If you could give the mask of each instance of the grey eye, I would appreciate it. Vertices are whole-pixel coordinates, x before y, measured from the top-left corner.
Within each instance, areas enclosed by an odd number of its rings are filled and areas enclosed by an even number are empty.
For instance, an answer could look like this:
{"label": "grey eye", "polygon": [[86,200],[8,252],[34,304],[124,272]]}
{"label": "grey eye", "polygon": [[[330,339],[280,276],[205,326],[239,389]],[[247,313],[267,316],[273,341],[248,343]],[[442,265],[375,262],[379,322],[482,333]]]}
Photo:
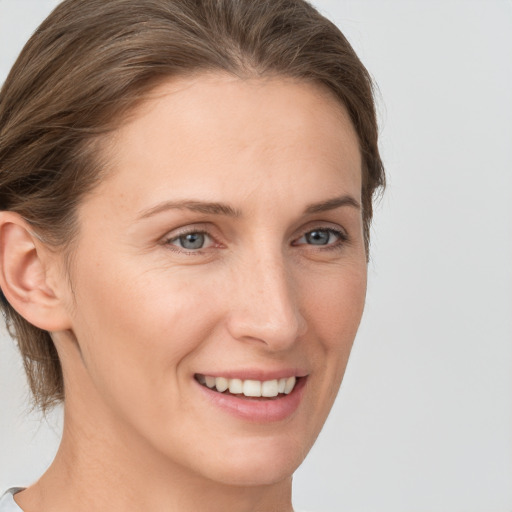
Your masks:
{"label": "grey eye", "polygon": [[333,235],[330,231],[326,230],[315,230],[309,232],[305,234],[305,239],[308,244],[315,245],[327,245],[331,240],[331,236]]}
{"label": "grey eye", "polygon": [[205,245],[205,238],[206,238],[204,233],[187,233],[189,234],[179,236],[177,240],[179,241],[179,245],[185,249],[189,250],[200,249]]}

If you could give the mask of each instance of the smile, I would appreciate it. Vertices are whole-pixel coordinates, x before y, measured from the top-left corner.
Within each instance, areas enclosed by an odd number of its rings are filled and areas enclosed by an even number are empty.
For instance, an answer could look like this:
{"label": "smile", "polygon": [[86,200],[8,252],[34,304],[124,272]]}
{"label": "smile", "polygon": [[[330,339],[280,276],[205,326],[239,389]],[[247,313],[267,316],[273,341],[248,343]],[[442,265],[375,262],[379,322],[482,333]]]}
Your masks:
{"label": "smile", "polygon": [[202,385],[220,393],[228,392],[234,395],[242,395],[253,398],[274,398],[280,395],[287,395],[292,392],[297,382],[297,378],[293,376],[292,377],[262,381],[249,379],[245,380],[234,378],[216,377],[199,374],[195,374],[195,379]]}

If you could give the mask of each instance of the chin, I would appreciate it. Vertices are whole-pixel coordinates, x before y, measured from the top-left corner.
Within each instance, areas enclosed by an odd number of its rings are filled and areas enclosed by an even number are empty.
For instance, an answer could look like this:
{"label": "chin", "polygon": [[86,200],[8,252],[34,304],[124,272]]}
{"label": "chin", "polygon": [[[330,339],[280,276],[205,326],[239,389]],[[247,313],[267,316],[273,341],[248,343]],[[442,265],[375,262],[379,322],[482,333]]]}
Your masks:
{"label": "chin", "polygon": [[291,478],[295,471],[302,462],[312,443],[297,442],[297,438],[291,435],[280,438],[270,439],[240,440],[233,442],[231,447],[223,452],[207,469],[209,478],[227,485],[240,486],[264,486],[273,485]]}
{"label": "chin", "polygon": [[284,464],[261,463],[259,464],[245,464],[234,467],[230,464],[231,467],[223,467],[220,471],[216,470],[208,477],[212,480],[226,485],[240,487],[250,487],[271,486],[290,479],[300,463],[292,464],[288,461]]}

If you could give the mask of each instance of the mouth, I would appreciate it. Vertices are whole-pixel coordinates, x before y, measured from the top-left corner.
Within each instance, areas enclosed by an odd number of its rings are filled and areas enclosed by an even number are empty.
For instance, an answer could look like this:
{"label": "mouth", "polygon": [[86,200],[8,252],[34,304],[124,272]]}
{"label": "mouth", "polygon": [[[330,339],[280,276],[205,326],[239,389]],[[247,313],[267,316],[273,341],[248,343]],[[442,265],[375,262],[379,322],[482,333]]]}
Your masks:
{"label": "mouth", "polygon": [[[230,374],[217,376],[195,373],[194,378],[201,395],[211,404],[219,410],[223,411],[241,420],[253,423],[266,424],[272,422],[289,421],[299,409],[306,391],[306,384],[309,379],[309,373],[292,374],[288,372],[280,374],[266,375],[256,370],[247,370],[239,374]],[[250,377],[244,379],[239,377]],[[268,380],[257,380],[263,378]]]}
{"label": "mouth", "polygon": [[195,374],[194,377],[199,384],[215,392],[226,395],[233,395],[242,398],[272,400],[282,398],[292,393],[298,383],[303,378],[294,376],[263,381],[250,379],[243,380],[238,378],[216,377],[200,374]]}

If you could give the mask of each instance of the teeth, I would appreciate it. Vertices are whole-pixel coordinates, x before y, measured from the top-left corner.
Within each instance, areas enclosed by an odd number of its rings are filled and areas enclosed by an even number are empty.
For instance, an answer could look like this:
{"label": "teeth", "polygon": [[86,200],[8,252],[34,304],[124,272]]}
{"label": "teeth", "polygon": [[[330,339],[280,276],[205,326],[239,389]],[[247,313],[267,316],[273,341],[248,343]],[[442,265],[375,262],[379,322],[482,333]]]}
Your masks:
{"label": "teeth", "polygon": [[276,380],[272,380],[270,381],[264,381],[261,385],[261,396],[266,397],[274,397],[278,395],[278,381]]}
{"label": "teeth", "polygon": [[223,392],[228,389],[229,385],[229,380],[222,377],[219,377],[215,379],[215,386],[218,392]]}
{"label": "teeth", "polygon": [[252,380],[245,380],[243,384],[243,393],[245,396],[252,397],[258,397],[262,396],[261,390],[262,388],[262,384],[260,381]]}
{"label": "teeth", "polygon": [[294,389],[296,382],[296,377],[283,378],[266,381],[233,379],[229,379],[222,377],[214,377],[197,374],[197,381],[211,389],[215,389],[221,393],[227,390],[232,394],[242,394],[248,397],[275,397],[281,394],[289,394]]}
{"label": "teeth", "polygon": [[229,392],[233,394],[241,394],[243,391],[243,384],[242,380],[238,379],[230,379],[229,382]]}
{"label": "teeth", "polygon": [[292,391],[294,387],[296,382],[296,378],[295,377],[291,377],[287,379],[286,382],[284,393],[287,394],[288,394]]}
{"label": "teeth", "polygon": [[215,378],[210,376],[206,376],[205,378],[205,382],[207,387],[212,388],[216,386],[216,380]]}

